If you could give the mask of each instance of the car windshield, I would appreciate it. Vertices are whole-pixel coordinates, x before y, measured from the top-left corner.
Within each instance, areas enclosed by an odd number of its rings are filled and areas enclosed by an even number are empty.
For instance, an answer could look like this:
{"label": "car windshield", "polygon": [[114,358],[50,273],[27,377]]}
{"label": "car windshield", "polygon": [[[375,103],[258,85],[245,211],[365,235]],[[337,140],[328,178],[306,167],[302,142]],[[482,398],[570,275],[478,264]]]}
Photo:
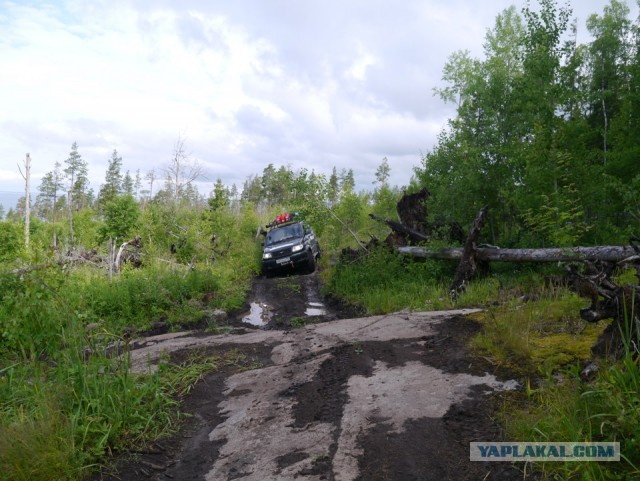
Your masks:
{"label": "car windshield", "polygon": [[276,228],[272,230],[267,233],[265,241],[265,245],[269,245],[273,244],[278,243],[287,239],[292,238],[301,237],[303,233],[302,230],[302,226],[299,224],[291,224],[293,225],[284,226]]}

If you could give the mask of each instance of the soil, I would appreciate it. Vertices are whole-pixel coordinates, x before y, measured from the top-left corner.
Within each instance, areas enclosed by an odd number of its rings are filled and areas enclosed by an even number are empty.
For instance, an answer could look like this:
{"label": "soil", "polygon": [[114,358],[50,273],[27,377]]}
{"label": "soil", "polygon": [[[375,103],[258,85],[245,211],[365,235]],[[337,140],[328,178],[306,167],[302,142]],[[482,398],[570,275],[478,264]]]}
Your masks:
{"label": "soil", "polygon": [[[138,359],[154,359],[154,352],[172,352],[171,358],[179,362],[194,347],[218,354],[230,349],[239,349],[261,367],[246,371],[229,365],[205,377],[184,401],[182,410],[189,415],[176,435],[155,443],[142,452],[127,454],[93,477],[91,481],[186,480],[333,480],[337,481],[496,480],[534,479],[521,464],[469,462],[469,442],[502,440],[502,432],[494,417],[503,396],[517,385],[508,373],[497,372],[485,362],[472,357],[465,345],[481,327],[461,311],[438,313],[402,313],[361,319],[321,295],[316,274],[255,280],[250,302],[265,306],[259,317],[264,321],[260,327],[245,321],[250,311],[229,321],[235,332],[224,336],[182,335],[162,336],[139,343]],[[305,314],[311,303],[318,310]]]}
{"label": "soil", "polygon": [[230,318],[229,325],[252,328],[273,329],[288,329],[309,323],[325,322],[333,320],[357,317],[363,314],[360,310],[321,293],[321,288],[318,274],[300,274],[294,272],[276,277],[261,277],[254,280],[251,292],[248,297],[249,301],[244,312]]}

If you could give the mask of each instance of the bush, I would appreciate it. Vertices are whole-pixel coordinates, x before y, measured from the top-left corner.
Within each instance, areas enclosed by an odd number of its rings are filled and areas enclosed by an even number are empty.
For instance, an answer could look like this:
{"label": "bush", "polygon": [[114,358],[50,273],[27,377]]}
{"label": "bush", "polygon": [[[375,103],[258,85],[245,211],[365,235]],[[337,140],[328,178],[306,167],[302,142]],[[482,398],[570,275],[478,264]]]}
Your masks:
{"label": "bush", "polygon": [[18,223],[7,221],[2,221],[0,224],[0,262],[10,262],[15,260],[23,253],[24,245],[24,225]]}

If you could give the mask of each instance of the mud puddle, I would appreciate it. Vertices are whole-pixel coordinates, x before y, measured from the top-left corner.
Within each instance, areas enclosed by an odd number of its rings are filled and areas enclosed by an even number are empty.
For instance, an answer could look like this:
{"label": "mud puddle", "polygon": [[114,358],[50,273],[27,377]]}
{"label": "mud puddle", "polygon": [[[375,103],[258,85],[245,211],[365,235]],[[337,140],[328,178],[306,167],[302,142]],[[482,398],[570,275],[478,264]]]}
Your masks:
{"label": "mud puddle", "polygon": [[323,322],[357,316],[353,309],[345,309],[325,298],[322,294],[317,273],[304,275],[295,275],[267,278],[258,278],[254,280],[251,293],[248,297],[248,309],[235,320],[236,324],[267,329],[286,329],[312,323]]}
{"label": "mud puddle", "polygon": [[273,314],[272,310],[269,305],[261,302],[250,302],[250,312],[242,317],[242,322],[248,324],[258,327],[264,327],[268,325],[271,318],[272,318]]}

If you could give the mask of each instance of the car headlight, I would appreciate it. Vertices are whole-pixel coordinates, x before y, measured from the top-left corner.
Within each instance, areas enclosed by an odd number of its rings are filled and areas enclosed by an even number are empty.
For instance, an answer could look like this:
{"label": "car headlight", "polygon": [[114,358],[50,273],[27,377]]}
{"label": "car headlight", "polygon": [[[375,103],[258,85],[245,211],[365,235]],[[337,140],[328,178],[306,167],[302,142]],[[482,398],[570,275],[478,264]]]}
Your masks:
{"label": "car headlight", "polygon": [[270,259],[272,258],[272,254],[270,253],[264,253],[263,255],[263,259]]}
{"label": "car headlight", "polygon": [[304,247],[303,244],[297,244],[299,245],[294,245],[292,248],[292,252],[298,252],[302,250],[303,250]]}

